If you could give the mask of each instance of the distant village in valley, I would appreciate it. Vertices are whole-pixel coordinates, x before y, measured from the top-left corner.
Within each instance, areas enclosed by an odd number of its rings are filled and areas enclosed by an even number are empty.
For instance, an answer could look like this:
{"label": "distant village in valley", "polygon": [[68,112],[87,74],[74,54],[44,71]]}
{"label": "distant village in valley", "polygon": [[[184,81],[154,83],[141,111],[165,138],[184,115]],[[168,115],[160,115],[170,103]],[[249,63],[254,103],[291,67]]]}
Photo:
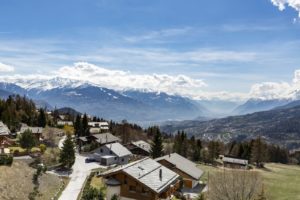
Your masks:
{"label": "distant village in valley", "polygon": [[[188,137],[186,133],[180,130],[174,135],[162,132],[158,126],[152,126],[144,128],[126,121],[116,122],[83,114],[71,108],[65,108],[50,110],[46,108],[37,108],[31,100],[17,95],[0,101],[0,172],[2,177],[6,176],[9,185],[14,184],[21,189],[15,193],[11,192],[0,194],[0,200],[5,197],[19,199],[21,195],[26,195],[30,199],[80,199],[84,200],[101,199],[114,200],[136,199],[141,200],[174,199],[218,199],[219,195],[226,193],[228,199],[237,199],[233,196],[238,195],[239,199],[266,198],[269,194],[268,184],[263,180],[267,169],[275,169],[279,166],[288,166],[292,164],[300,164],[299,151],[290,152],[283,148],[275,145],[269,144],[259,137],[250,141],[224,143],[220,141],[207,141],[200,138]],[[17,174],[17,171],[22,171],[20,177],[11,177]],[[0,187],[6,181],[1,179]],[[27,180],[28,188],[23,186]],[[246,198],[249,194],[252,198]]]}

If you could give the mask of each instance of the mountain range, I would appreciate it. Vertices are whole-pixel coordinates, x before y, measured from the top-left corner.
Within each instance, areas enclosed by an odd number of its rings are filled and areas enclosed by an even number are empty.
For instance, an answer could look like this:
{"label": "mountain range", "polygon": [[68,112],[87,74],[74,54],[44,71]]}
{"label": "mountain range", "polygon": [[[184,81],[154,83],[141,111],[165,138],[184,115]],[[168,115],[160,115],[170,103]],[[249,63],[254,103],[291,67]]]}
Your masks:
{"label": "mountain range", "polygon": [[102,117],[108,119],[121,120],[126,119],[130,121],[141,122],[172,120],[193,119],[208,112],[205,108],[190,99],[175,95],[171,95],[161,92],[151,92],[134,90],[118,91],[102,87],[89,83],[73,80],[61,78],[53,78],[55,79],[43,80],[26,80],[20,79],[13,82],[0,82],[0,96],[6,97],[10,94],[18,94],[32,99],[41,107],[46,107],[49,109],[67,107],[72,107],[80,112]]}
{"label": "mountain range", "polygon": [[235,140],[241,141],[242,140],[248,140],[260,136],[273,143],[283,145],[291,149],[300,147],[300,101],[296,103],[291,103],[282,107],[278,107],[268,111],[262,111],[244,115],[227,117],[219,119],[205,120],[187,120],[175,123],[166,123],[161,126],[161,128],[164,132],[176,134],[178,130],[185,131],[190,136],[196,136],[196,137],[209,140],[214,139],[218,139],[229,142]]}

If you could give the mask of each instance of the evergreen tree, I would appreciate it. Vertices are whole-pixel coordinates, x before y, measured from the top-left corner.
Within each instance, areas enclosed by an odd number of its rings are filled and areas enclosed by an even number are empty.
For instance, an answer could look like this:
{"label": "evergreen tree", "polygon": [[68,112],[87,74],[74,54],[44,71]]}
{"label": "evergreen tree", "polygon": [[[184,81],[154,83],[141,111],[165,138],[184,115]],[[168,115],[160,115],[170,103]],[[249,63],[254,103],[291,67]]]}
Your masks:
{"label": "evergreen tree", "polygon": [[163,154],[163,144],[162,144],[163,142],[161,133],[159,129],[158,128],[154,136],[151,146],[151,155],[153,158],[157,158],[162,156]]}
{"label": "evergreen tree", "polygon": [[38,122],[38,126],[41,127],[45,127],[47,123],[46,115],[44,109],[40,108],[42,109],[39,109]]}
{"label": "evergreen tree", "polygon": [[89,130],[88,123],[88,119],[86,114],[84,114],[82,121],[82,135],[87,136],[89,136]]}
{"label": "evergreen tree", "polygon": [[36,146],[38,142],[36,137],[34,135],[30,130],[27,130],[23,133],[22,133],[19,139],[19,144],[20,142],[21,147],[27,149],[28,152],[32,147]]}
{"label": "evergreen tree", "polygon": [[79,115],[77,115],[75,121],[74,125],[75,135],[78,137],[82,136],[82,125],[81,116]]}
{"label": "evergreen tree", "polygon": [[73,142],[70,134],[68,134],[66,140],[64,142],[63,147],[60,153],[60,160],[59,160],[63,167],[65,167],[69,169],[71,168],[75,161],[75,155],[74,144]]}

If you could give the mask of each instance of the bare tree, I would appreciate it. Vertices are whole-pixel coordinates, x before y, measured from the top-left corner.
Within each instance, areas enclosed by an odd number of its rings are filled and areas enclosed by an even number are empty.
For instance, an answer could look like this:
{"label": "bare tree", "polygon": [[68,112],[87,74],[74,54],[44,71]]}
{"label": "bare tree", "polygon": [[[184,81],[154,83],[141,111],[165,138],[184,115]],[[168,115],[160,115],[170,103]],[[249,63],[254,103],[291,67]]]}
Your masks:
{"label": "bare tree", "polygon": [[209,184],[209,199],[212,200],[254,200],[257,196],[261,190],[262,186],[262,179],[258,172],[242,170],[225,170],[215,174],[210,177]]}

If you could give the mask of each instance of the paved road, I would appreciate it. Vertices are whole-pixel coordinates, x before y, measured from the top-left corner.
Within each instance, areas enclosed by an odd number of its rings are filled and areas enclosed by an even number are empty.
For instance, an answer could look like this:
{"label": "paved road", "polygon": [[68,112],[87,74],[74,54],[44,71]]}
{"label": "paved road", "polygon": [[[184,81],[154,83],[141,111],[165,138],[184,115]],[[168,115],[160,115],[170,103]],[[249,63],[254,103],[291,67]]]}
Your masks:
{"label": "paved road", "polygon": [[64,135],[59,141],[58,145],[59,149],[62,149],[63,148],[63,144],[66,138],[66,135]]}
{"label": "paved road", "polygon": [[86,179],[90,173],[92,169],[100,168],[102,166],[97,163],[85,163],[85,161],[86,157],[78,154],[76,154],[76,160],[73,166],[73,171],[71,175],[70,176],[70,181],[60,197],[59,200],[76,200],[83,186]]}

